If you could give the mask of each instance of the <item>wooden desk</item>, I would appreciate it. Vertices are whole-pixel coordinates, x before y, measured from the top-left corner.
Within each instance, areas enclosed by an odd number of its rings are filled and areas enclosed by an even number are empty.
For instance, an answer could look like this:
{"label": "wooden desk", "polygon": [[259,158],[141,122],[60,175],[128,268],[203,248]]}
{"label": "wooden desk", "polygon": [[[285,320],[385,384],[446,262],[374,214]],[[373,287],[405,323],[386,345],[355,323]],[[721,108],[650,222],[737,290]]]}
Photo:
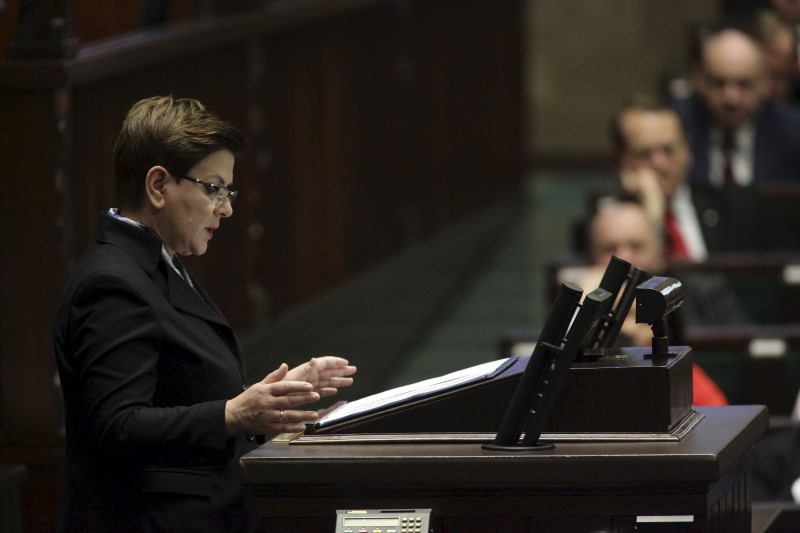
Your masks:
{"label": "wooden desk", "polygon": [[670,531],[703,531],[750,532],[751,519],[750,483],[751,447],[768,427],[768,412],[762,405],[696,409],[706,417],[680,442],[631,442],[559,443],[554,450],[534,453],[488,452],[475,443],[425,444],[296,444],[270,442],[241,459],[246,479],[254,485],[259,498],[259,513],[268,519],[269,531],[333,531],[336,508],[432,508],[433,528],[438,533],[558,531],[644,531],[656,526],[637,522],[637,517],[670,515],[691,518]]}

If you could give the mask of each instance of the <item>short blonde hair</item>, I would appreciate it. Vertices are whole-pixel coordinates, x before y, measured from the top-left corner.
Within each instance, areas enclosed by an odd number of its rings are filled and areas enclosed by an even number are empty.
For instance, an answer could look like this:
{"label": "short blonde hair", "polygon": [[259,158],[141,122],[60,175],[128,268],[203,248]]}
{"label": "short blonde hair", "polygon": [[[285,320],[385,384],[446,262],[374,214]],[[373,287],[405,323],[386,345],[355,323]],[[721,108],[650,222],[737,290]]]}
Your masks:
{"label": "short blonde hair", "polygon": [[186,98],[177,99],[170,96],[151,97],[136,102],[127,113],[114,147],[114,161],[118,206],[123,207],[137,207],[144,199],[144,179],[149,169],[156,165],[161,165],[177,175],[185,175],[190,169],[207,156],[222,149],[226,149],[238,156],[246,145],[245,136],[237,129],[212,113],[198,100]]}

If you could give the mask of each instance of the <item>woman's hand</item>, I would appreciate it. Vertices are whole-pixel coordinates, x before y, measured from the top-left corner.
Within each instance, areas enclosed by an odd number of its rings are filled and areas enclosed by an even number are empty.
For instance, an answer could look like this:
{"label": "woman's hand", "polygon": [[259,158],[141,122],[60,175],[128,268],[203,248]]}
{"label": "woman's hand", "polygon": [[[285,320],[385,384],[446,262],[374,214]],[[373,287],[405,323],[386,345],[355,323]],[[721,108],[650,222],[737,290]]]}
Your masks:
{"label": "woman's hand", "polygon": [[226,403],[225,414],[226,435],[276,433],[303,432],[306,424],[315,421],[318,417],[316,411],[296,410],[294,408],[301,405],[317,402],[321,395],[313,391],[313,384],[303,381],[285,380],[289,367],[284,363],[260,382],[253,384],[240,394]]}
{"label": "woman's hand", "polygon": [[285,433],[305,431],[305,424],[316,421],[319,416],[316,411],[296,410],[298,406],[316,402],[321,398],[331,396],[337,393],[339,388],[351,385],[354,381],[350,376],[356,372],[356,367],[349,364],[347,360],[334,356],[314,357],[309,361],[290,370],[285,363],[266,377],[226,403],[225,416],[226,434],[230,436],[241,434]]}
{"label": "woman's hand", "polygon": [[328,397],[337,393],[339,388],[349,386],[353,383],[353,378],[349,377],[357,371],[356,367],[349,364],[348,360],[335,356],[313,357],[310,361],[289,370],[285,379],[293,381],[303,381],[313,385],[313,390],[323,397]]}

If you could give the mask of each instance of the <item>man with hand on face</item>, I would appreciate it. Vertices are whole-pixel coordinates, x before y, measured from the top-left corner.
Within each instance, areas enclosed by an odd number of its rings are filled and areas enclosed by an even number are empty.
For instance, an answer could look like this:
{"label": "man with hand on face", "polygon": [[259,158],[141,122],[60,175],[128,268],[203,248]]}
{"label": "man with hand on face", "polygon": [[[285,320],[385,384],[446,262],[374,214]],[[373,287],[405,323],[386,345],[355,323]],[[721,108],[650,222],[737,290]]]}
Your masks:
{"label": "man with hand on face", "polygon": [[[77,265],[57,311],[54,329],[54,346],[65,405],[66,452],[60,504],[59,530],[65,532],[172,532],[193,531],[248,532],[257,529],[254,494],[241,480],[239,457],[258,446],[257,435],[304,431],[305,424],[317,420],[317,412],[300,408],[351,384],[355,368],[339,356],[318,357],[290,370],[285,363],[258,383],[248,384],[243,354],[235,333],[195,277],[184,268],[179,257],[204,254],[223,221],[234,213],[233,163],[246,142],[241,132],[208,111],[199,101],[168,96],[148,98],[135,103],[126,116],[113,150],[118,206],[100,214],[97,236]],[[217,273],[218,281],[227,279],[224,272]]]}
{"label": "man with hand on face", "polygon": [[703,226],[686,179],[692,160],[687,140],[677,114],[663,102],[647,95],[639,94],[632,97],[624,104],[613,119],[611,125],[611,138],[621,184],[625,191],[638,199],[656,229],[662,228],[665,233],[668,257],[680,260],[703,261],[708,254]]}
{"label": "man with hand on face", "polygon": [[621,186],[624,191],[636,198],[643,206],[652,224],[663,232],[669,260],[699,262],[716,253],[760,251],[787,248],[793,240],[784,226],[751,187],[726,187],[721,189],[691,181],[688,177],[693,159],[688,139],[676,111],[659,99],[645,94],[637,94],[628,99],[612,119],[610,133]]}

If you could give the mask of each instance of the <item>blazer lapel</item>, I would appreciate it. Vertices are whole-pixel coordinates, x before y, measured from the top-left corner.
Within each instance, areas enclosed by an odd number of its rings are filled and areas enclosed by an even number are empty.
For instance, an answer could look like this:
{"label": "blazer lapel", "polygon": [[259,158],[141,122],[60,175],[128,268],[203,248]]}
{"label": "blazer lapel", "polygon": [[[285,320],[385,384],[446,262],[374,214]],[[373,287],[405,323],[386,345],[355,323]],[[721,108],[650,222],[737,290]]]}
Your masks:
{"label": "blazer lapel", "polygon": [[173,268],[168,265],[161,255],[162,241],[151,228],[142,229],[115,219],[104,212],[100,214],[98,242],[111,244],[125,251],[151,279],[171,305],[180,311],[202,319],[212,325],[222,343],[228,347],[238,361],[240,367],[244,367],[243,353],[237,337],[227,321],[197,281],[192,276],[192,282],[197,290],[191,287]]}
{"label": "blazer lapel", "polygon": [[171,267],[166,268],[170,302],[177,308],[184,312],[191,314],[209,322],[224,326],[229,329],[231,327],[216,307],[210,300],[207,295],[193,279],[193,283],[198,290],[192,287],[178,274]]}

